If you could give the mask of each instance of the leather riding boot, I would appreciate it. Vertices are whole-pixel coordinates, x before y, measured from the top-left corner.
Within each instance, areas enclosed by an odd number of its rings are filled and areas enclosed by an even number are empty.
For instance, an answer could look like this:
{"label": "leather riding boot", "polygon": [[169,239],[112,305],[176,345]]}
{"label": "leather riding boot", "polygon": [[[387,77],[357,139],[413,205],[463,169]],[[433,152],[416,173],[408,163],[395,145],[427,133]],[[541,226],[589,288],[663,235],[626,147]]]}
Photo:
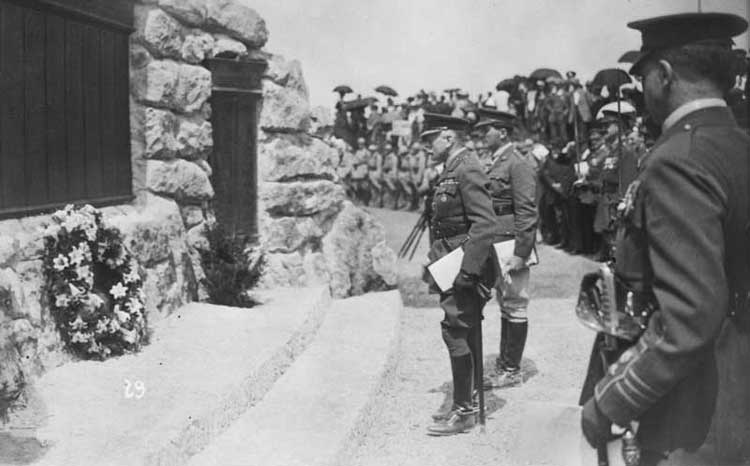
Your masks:
{"label": "leather riding boot", "polygon": [[507,321],[508,330],[506,335],[507,343],[505,347],[506,353],[503,358],[503,363],[496,382],[496,388],[502,388],[520,385],[523,381],[521,370],[521,364],[522,356],[525,346],[528,330],[528,322],[513,322]]}
{"label": "leather riding boot", "polygon": [[438,423],[428,428],[428,434],[433,435],[451,435],[465,431],[474,426],[476,410],[474,410],[472,397],[473,387],[473,357],[470,353],[463,356],[451,358],[451,363],[453,383],[453,409],[445,416],[434,415],[433,419],[437,418]]}
{"label": "leather riding boot", "polygon": [[501,317],[501,330],[499,346],[499,354],[496,360],[496,372],[499,373],[502,371],[503,367],[507,366],[507,348],[508,336],[509,322],[507,318]]}

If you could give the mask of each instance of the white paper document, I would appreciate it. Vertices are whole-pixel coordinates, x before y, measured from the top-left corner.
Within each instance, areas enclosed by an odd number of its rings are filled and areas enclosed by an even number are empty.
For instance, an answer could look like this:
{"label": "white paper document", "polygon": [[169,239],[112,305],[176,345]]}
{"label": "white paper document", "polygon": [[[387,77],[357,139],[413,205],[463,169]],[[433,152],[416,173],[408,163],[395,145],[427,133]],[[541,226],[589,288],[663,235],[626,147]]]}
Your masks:
{"label": "white paper document", "polygon": [[436,261],[428,265],[427,268],[438,287],[442,292],[446,292],[452,288],[454,281],[460,270],[464,254],[463,248],[459,247],[449,253]]}
{"label": "white paper document", "polygon": [[[515,240],[508,240],[493,244],[493,250],[499,269],[502,271],[504,264],[514,255],[515,245]],[[531,253],[526,261],[526,265],[529,266],[538,264],[538,256],[535,248],[533,248]]]}

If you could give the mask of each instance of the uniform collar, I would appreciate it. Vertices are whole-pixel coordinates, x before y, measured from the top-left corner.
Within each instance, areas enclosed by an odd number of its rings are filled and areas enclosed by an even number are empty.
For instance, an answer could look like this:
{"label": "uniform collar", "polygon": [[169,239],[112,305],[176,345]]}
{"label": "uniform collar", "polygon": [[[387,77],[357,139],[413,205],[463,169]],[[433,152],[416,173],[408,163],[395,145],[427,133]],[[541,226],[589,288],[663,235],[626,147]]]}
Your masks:
{"label": "uniform collar", "polygon": [[679,107],[670,114],[664,122],[662,126],[662,130],[664,133],[676,123],[686,116],[701,109],[715,107],[727,107],[726,103],[723,99],[717,98],[704,98],[691,101],[684,104]]}
{"label": "uniform collar", "polygon": [[505,144],[496,150],[493,155],[493,160],[495,160],[503,154],[507,149],[511,147],[513,143],[509,141]]}
{"label": "uniform collar", "polygon": [[453,167],[454,163],[455,160],[462,154],[468,150],[469,149],[464,146],[462,146],[455,151],[451,153],[448,157],[445,162],[445,166],[446,168],[451,167]]}

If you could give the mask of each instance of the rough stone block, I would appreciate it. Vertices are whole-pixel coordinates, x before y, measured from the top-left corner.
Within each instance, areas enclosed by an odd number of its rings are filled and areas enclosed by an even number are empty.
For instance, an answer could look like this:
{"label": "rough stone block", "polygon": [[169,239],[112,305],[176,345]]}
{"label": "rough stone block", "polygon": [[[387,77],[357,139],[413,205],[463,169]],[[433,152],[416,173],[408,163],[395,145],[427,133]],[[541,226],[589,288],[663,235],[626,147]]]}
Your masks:
{"label": "rough stone block", "polygon": [[199,26],[205,23],[206,17],[206,13],[205,0],[158,0],[159,6],[184,23],[193,26]]}
{"label": "rough stone block", "polygon": [[182,26],[174,19],[159,8],[152,8],[136,6],[135,13],[136,40],[142,42],[155,56],[159,57],[180,58],[183,45],[182,32]]}
{"label": "rough stone block", "polygon": [[307,286],[324,285],[329,285],[331,278],[327,266],[327,262],[323,253],[319,252],[313,252],[304,256],[303,262],[303,266],[307,280]]}
{"label": "rough stone block", "polygon": [[201,66],[183,64],[179,66],[179,76],[177,84],[175,102],[175,109],[184,113],[189,113],[201,110],[203,105],[211,95],[212,85],[211,72],[207,69]]}
{"label": "rough stone block", "polygon": [[273,54],[269,56],[268,65],[264,77],[271,80],[276,84],[299,93],[307,99],[309,95],[308,89],[304,79],[301,63],[297,60],[287,60],[281,55]]}
{"label": "rough stone block", "polygon": [[178,81],[180,76],[180,65],[176,62],[169,60],[153,60],[141,68],[134,70],[131,80],[131,90],[136,99],[140,102],[157,107],[168,108],[174,108],[175,106],[178,85]]}
{"label": "rough stone block", "polygon": [[46,302],[45,291],[45,280],[42,260],[31,260],[18,263],[16,269],[20,282],[21,301],[22,305],[18,310],[18,317],[24,317],[31,320],[35,325],[41,323],[44,317],[43,313],[49,313],[48,308],[41,305]]}
{"label": "rough stone block", "polygon": [[206,22],[209,27],[219,32],[223,32],[232,37],[241,41],[252,48],[262,48],[268,40],[268,32],[264,19],[253,9],[235,0],[206,0]]}
{"label": "rough stone block", "polygon": [[206,57],[210,56],[215,47],[215,42],[213,36],[199,30],[196,30],[186,36],[182,45],[181,52],[181,56],[184,61],[193,64],[200,64]]}
{"label": "rough stone block", "polygon": [[244,57],[248,55],[248,50],[246,45],[239,41],[222,34],[215,34],[215,41],[210,56],[215,57],[219,55],[225,56],[230,55],[236,57]]}
{"label": "rough stone block", "polygon": [[191,228],[203,222],[205,219],[202,207],[193,205],[180,206],[181,213],[186,229]]}
{"label": "rough stone block", "polygon": [[166,160],[175,158],[180,147],[176,138],[177,130],[179,122],[175,114],[171,111],[148,107],[143,109],[144,115],[144,150],[143,157],[151,159],[164,159]]}
{"label": "rough stone block", "polygon": [[338,210],[346,195],[342,186],[333,182],[325,180],[315,180],[317,181],[304,182],[300,181],[285,183],[268,182],[259,184],[260,200],[267,212],[273,215],[282,216],[304,216],[332,210]]}
{"label": "rough stone block", "polygon": [[398,272],[397,255],[390,247],[389,248],[384,240],[378,243],[371,249],[372,263],[373,269],[377,274],[381,276],[387,285],[392,286],[396,285],[398,281]]}
{"label": "rough stone block", "polygon": [[306,135],[279,134],[259,146],[258,157],[259,179],[266,181],[283,181],[304,178],[320,178],[332,180],[336,177],[336,168],[338,164],[338,152],[319,139],[313,138]]}
{"label": "rough stone block", "polygon": [[209,156],[213,148],[213,141],[212,126],[210,122],[197,118],[190,119],[180,118],[175,139],[179,157],[189,160],[204,159]]}
{"label": "rough stone block", "polygon": [[147,161],[147,183],[148,189],[155,193],[168,196],[179,201],[198,201],[211,199],[214,195],[214,191],[212,187],[208,176],[204,170],[194,163],[179,159],[167,162],[152,160]]}
{"label": "rough stone block", "polygon": [[305,286],[306,280],[302,256],[298,251],[290,254],[280,253],[270,253],[266,254],[266,264],[263,276],[259,284],[259,288],[298,287]]}
{"label": "rough stone block", "polygon": [[332,295],[338,298],[354,295],[358,295],[368,291],[382,289],[383,278],[374,270],[372,252],[374,246],[385,241],[385,229],[370,214],[347,201],[334,222],[331,229],[322,241],[322,251],[328,263],[328,269],[331,276],[331,289]]}
{"label": "rough stone block", "polygon": [[283,217],[272,219],[265,227],[263,233],[263,246],[266,251],[271,252],[292,252],[298,250],[306,244],[319,242],[324,232],[318,226],[312,218],[308,217],[301,218],[295,217]]}
{"label": "rough stone block", "polygon": [[311,112],[309,103],[305,95],[293,89],[286,88],[267,79],[263,79],[263,102],[259,126],[266,131],[275,132],[306,132],[311,126]]}

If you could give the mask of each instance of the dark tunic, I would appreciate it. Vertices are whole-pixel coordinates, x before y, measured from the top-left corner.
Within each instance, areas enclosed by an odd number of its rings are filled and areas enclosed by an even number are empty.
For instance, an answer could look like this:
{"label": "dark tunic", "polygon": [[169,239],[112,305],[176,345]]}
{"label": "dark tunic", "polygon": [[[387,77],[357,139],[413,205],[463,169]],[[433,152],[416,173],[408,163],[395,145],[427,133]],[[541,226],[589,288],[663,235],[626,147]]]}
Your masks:
{"label": "dark tunic", "polygon": [[[631,188],[634,201],[626,207],[624,225],[620,230],[616,261],[616,274],[630,289],[653,296],[659,309],[653,314],[643,335],[609,369],[607,374],[595,386],[595,396],[598,406],[607,417],[622,426],[635,419],[640,421],[639,437],[645,449],[659,451],[696,448],[704,442],[715,411],[720,382],[722,398],[735,400],[735,409],[745,410],[736,420],[744,438],[748,436],[750,385],[747,355],[721,376],[722,350],[716,351],[716,343],[726,326],[748,329],[739,335],[746,349],[750,333],[745,318],[726,319],[732,309],[745,317],[749,312],[746,303],[738,304],[735,298],[750,287],[747,226],[750,137],[739,129],[728,109],[713,106],[686,115],[664,133],[644,163],[644,168]],[[732,415],[732,408],[727,406],[722,416]]]}

